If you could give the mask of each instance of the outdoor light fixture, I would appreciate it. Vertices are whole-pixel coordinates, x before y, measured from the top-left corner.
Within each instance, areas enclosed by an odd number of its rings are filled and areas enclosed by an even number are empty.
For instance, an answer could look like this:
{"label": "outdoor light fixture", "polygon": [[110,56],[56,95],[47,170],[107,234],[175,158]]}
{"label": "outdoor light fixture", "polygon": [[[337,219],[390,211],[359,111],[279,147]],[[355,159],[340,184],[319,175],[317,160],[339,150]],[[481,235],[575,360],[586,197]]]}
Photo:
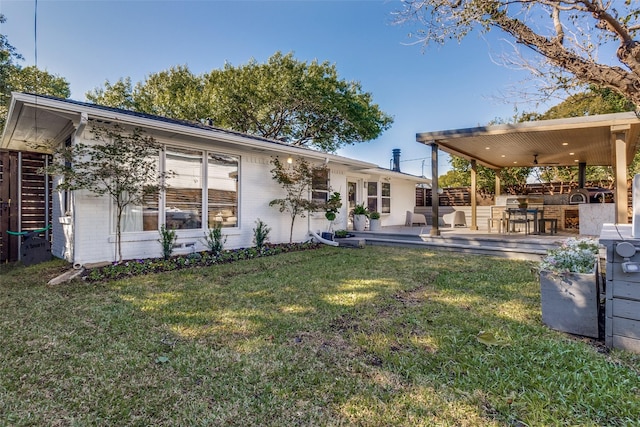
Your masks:
{"label": "outdoor light fixture", "polygon": [[640,273],[640,264],[636,262],[631,262],[630,257],[634,256],[636,252],[635,246],[628,242],[621,242],[616,247],[616,253],[620,256],[624,258],[624,262],[621,265],[622,269],[624,273]]}
{"label": "outdoor light fixture", "polygon": [[292,164],[293,160],[292,157],[289,156],[287,159],[287,163],[290,164]]}

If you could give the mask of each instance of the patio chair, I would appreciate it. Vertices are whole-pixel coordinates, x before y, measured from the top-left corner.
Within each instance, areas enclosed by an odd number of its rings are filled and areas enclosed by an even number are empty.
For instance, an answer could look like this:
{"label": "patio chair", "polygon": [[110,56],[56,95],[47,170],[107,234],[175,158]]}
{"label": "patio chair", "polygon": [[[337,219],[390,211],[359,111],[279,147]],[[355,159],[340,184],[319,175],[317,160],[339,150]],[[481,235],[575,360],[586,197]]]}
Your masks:
{"label": "patio chair", "polygon": [[418,225],[422,224],[427,225],[426,217],[422,214],[420,214],[414,213],[410,211],[406,211],[406,217],[405,226],[413,227],[413,224],[418,224]]}
{"label": "patio chair", "polygon": [[445,224],[449,225],[452,227],[467,227],[465,213],[462,211],[455,211],[448,214],[443,215],[442,218]]}

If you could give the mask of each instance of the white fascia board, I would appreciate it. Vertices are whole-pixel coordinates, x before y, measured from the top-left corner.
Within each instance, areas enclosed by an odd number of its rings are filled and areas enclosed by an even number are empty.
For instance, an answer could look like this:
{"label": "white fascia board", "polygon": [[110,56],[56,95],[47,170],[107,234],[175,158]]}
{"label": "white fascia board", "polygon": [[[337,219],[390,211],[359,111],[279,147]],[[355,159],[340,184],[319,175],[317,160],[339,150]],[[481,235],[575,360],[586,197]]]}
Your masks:
{"label": "white fascia board", "polygon": [[469,137],[485,135],[494,135],[527,132],[538,132],[558,130],[599,127],[608,127],[614,125],[623,125],[640,124],[640,120],[634,112],[617,113],[605,114],[572,118],[564,118],[508,124],[485,126],[418,133],[416,135],[416,141],[426,143],[446,139]]}
{"label": "white fascia board", "polygon": [[425,183],[430,184],[432,180],[430,178],[422,177],[404,173],[381,168],[374,168],[370,169],[364,169],[360,171],[367,173],[371,175],[376,175],[395,179],[399,179],[406,180],[418,183]]}

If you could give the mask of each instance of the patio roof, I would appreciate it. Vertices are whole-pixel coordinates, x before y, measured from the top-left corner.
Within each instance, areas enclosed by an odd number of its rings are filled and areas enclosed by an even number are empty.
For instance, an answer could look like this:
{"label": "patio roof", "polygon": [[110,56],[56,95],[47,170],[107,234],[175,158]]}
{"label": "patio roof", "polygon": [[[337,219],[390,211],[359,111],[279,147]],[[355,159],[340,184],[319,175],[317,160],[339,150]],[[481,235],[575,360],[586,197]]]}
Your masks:
{"label": "patio roof", "polygon": [[417,141],[426,144],[436,143],[442,151],[470,160],[475,159],[477,163],[495,169],[507,167],[559,166],[572,166],[581,163],[592,166],[610,166],[615,164],[614,135],[624,133],[626,142],[626,163],[630,163],[640,145],[640,120],[634,112],[621,113],[490,126],[419,133],[415,136]]}
{"label": "patio roof", "polygon": [[[507,167],[565,166],[579,166],[583,172],[585,166],[613,166],[615,173],[616,224],[628,223],[627,188],[627,166],[631,163],[640,144],[640,117],[633,112],[610,114],[471,128],[419,133],[415,136],[418,142],[432,146],[432,169],[436,176],[432,176],[432,188],[438,191],[437,166],[438,149],[472,161],[472,165],[479,164],[498,170]],[[475,166],[472,166],[472,218],[471,230],[477,230],[476,206],[475,194],[476,176]],[[436,203],[432,207],[432,217],[438,217],[438,207]],[[435,235],[440,234],[435,222],[431,233]],[[497,174],[496,189],[499,189],[499,174]]]}

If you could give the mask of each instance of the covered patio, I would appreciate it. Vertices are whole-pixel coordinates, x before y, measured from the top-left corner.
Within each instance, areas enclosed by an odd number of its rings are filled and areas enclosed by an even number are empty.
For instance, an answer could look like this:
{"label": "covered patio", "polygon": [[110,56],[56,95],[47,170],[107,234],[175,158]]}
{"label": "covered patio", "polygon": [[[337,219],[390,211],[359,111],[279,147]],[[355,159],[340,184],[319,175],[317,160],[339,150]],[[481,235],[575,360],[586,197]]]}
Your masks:
{"label": "covered patio", "polygon": [[[562,166],[579,166],[579,188],[585,188],[585,166],[612,166],[615,176],[614,202],[615,206],[615,223],[628,224],[628,201],[627,167],[632,161],[640,143],[640,118],[633,112],[590,116],[471,128],[417,133],[416,141],[431,147],[432,184],[432,194],[438,193],[438,155],[440,150],[471,161],[471,217],[469,221],[469,231],[478,231],[477,204],[476,196],[477,186],[477,164],[496,170],[496,195],[501,195],[500,171],[507,167]],[[429,230],[430,236],[439,236],[441,231],[437,220]],[[431,209],[432,218],[439,218],[438,203],[433,203]]]}

